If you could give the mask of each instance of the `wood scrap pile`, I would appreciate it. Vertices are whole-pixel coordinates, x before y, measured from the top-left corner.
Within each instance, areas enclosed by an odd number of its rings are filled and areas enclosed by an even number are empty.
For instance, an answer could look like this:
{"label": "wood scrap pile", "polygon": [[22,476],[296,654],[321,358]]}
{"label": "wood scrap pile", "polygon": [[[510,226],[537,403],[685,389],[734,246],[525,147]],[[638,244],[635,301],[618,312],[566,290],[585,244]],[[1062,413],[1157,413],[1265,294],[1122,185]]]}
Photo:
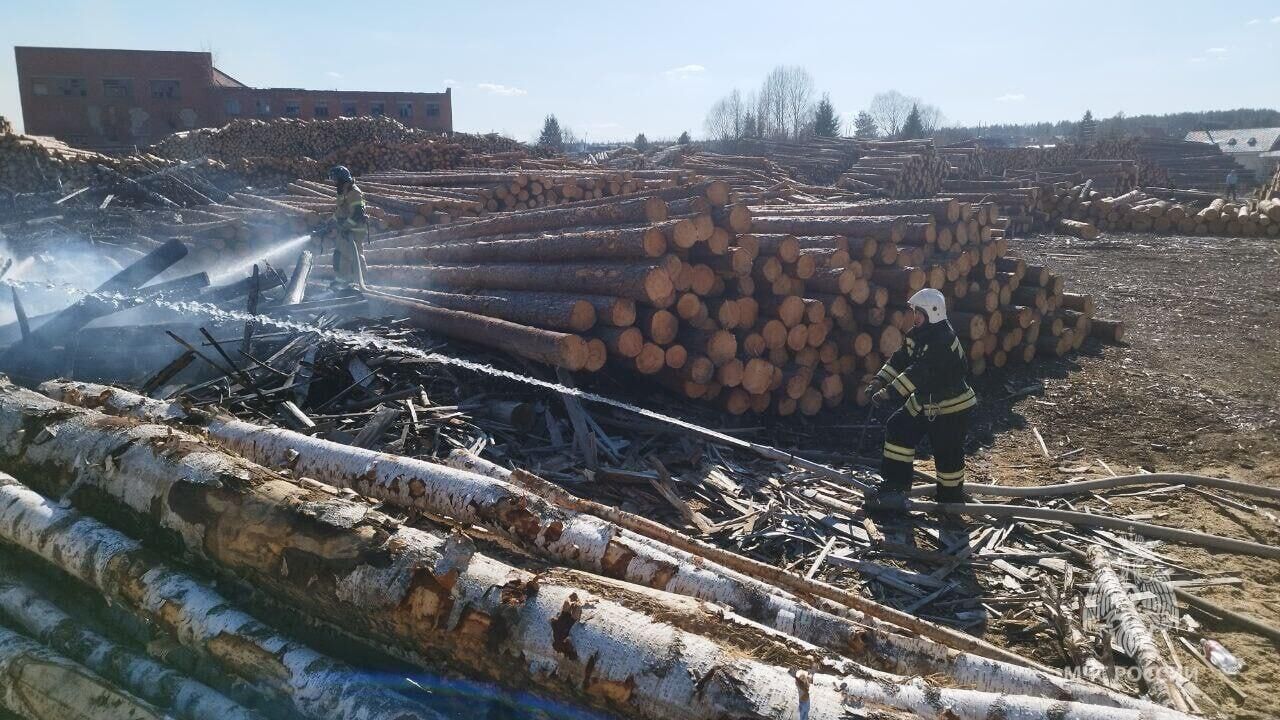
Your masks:
{"label": "wood scrap pile", "polygon": [[915,198],[932,196],[937,192],[950,167],[948,161],[940,157],[931,139],[895,141],[861,141],[856,143],[860,156],[855,164],[836,181],[837,187],[863,192],[870,192],[893,198]]}
{"label": "wood scrap pile", "polygon": [[1275,170],[1270,180],[1264,187],[1260,189],[1260,198],[1264,200],[1270,199],[1275,200],[1280,200],[1280,163],[1277,163]]}
{"label": "wood scrap pile", "polygon": [[[942,707],[949,717],[973,720],[999,715],[1034,717],[1050,714],[1085,720],[1188,720],[1184,713],[1101,686],[1051,673],[1011,653],[819,579],[859,563],[885,566],[873,582],[893,576],[882,554],[867,554],[843,529],[861,525],[842,510],[828,510],[824,559],[806,576],[703,543],[642,517],[572,496],[534,475],[504,470],[472,456],[455,459],[469,471],[331,442],[98,386],[58,381],[41,386],[47,397],[11,386],[0,387],[0,426],[59,441],[0,446],[0,468],[16,477],[0,483],[6,509],[0,531],[6,556],[71,575],[79,594],[105,598],[206,662],[204,678],[218,689],[243,686],[304,717],[433,717],[409,684],[379,685],[379,706],[351,676],[370,650],[429,671],[438,660],[467,675],[634,718],[935,718]],[[1024,591],[995,609],[1022,618],[1021,596],[1033,591],[1043,549],[1024,550],[1024,535],[1001,525],[962,555],[944,540],[937,559],[954,567],[973,556],[998,577],[1019,573]],[[214,594],[211,582],[226,577],[254,585],[253,602]],[[916,603],[956,604],[952,577],[938,571],[942,584]],[[220,636],[196,609],[217,602]],[[285,646],[306,662],[286,663],[264,648]],[[125,533],[170,539],[143,549]],[[329,635],[326,657],[302,644],[323,636]],[[789,480],[785,492],[802,499],[815,494]],[[762,524],[795,514],[780,507],[761,516]],[[898,586],[924,573],[899,570]],[[155,642],[135,647],[138,654],[165,647]],[[328,672],[299,674],[323,661]]]}

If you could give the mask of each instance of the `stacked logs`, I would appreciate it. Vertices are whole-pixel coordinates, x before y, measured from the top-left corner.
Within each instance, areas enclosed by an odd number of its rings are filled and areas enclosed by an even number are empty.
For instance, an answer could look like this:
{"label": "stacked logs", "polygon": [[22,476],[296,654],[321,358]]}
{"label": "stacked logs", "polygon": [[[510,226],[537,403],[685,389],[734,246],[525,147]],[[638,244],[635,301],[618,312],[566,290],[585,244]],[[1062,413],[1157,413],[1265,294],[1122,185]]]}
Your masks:
{"label": "stacked logs", "polygon": [[1118,196],[1108,196],[1077,185],[1045,196],[1038,207],[1049,223],[1069,223],[1064,228],[1075,229],[1081,221],[1104,231],[1148,232],[1237,237],[1280,237],[1280,200],[1245,200],[1233,202],[1212,194],[1157,188],[1134,190]]}
{"label": "stacked logs", "polygon": [[942,289],[954,303],[955,323],[970,355],[973,372],[1077,348],[1088,334],[1093,307],[1084,300],[1066,301],[1062,279],[1004,258],[1008,246],[996,205],[947,198],[798,204],[730,202],[729,185],[716,179],[626,199],[611,198],[507,214],[376,240],[367,252],[367,282],[388,311],[407,316],[424,328],[571,370],[598,371],[607,364],[654,379],[689,398],[714,401],[730,413],[814,414],[845,402],[865,403],[860,390],[887,357],[899,348],[911,322],[907,297],[925,286]]}
{"label": "stacked logs", "polygon": [[1152,138],[1137,139],[1137,157],[1150,166],[1160,167],[1166,175],[1165,182],[1145,181],[1145,185],[1159,185],[1182,189],[1196,189],[1219,191],[1225,186],[1226,175],[1233,170],[1237,171],[1241,188],[1253,188],[1258,182],[1255,172],[1236,163],[1234,159],[1214,143]]}
{"label": "stacked logs", "polygon": [[896,141],[869,141],[857,143],[861,156],[855,164],[837,180],[836,186],[850,190],[875,192],[890,198],[927,197],[937,192],[948,171],[949,162],[938,154],[932,139]]}
{"label": "stacked logs", "polygon": [[[174,405],[99,386],[54,381],[40,387],[47,396],[0,383],[0,435],[59,439],[0,445],[0,550],[16,578],[0,583],[0,607],[32,637],[0,632],[0,705],[32,720],[99,717],[251,720],[259,708],[266,717],[412,719],[441,717],[448,693],[414,691],[441,660],[455,673],[641,720],[710,720],[722,718],[936,718],[938,706],[959,720],[1053,715],[1084,720],[1188,720],[1183,714],[1097,686],[1044,672],[1004,650],[859,597],[704,544],[625,512],[582,503],[534,476],[475,466],[490,476],[225,418],[200,417]],[[106,606],[129,624],[124,647],[75,626],[25,577],[58,572],[61,594]],[[481,685],[447,715],[486,714],[485,699],[510,700],[494,685]],[[177,658],[217,689],[158,665],[144,655]],[[222,595],[227,578],[254,587],[251,607],[242,609],[245,594]],[[384,672],[396,658],[416,679],[400,683]],[[325,656],[274,625],[325,642]]]}

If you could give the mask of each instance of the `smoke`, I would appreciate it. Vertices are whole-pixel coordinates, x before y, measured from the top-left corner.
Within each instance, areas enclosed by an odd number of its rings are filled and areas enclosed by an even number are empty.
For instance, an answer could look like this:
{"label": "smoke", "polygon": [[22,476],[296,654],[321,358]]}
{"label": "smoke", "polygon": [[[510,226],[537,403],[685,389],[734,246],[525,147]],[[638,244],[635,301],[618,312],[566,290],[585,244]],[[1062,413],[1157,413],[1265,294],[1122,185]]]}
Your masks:
{"label": "smoke", "polygon": [[253,264],[267,262],[273,266],[287,270],[291,269],[297,255],[311,239],[310,233],[282,241],[265,249],[260,249],[248,254],[233,258],[209,267],[186,267],[185,272],[203,271],[209,273],[212,285],[224,284],[242,278],[250,273]]}
{"label": "smoke", "polygon": [[[29,318],[63,309],[80,298],[80,294],[73,291],[91,291],[123,268],[114,251],[109,252],[104,248],[77,237],[68,237],[43,242],[39,252],[32,254],[21,253],[6,242],[0,240],[0,262],[5,258],[14,258],[14,263],[3,279],[16,287],[25,311]],[[11,292],[0,295],[0,325],[14,323],[17,319]]]}

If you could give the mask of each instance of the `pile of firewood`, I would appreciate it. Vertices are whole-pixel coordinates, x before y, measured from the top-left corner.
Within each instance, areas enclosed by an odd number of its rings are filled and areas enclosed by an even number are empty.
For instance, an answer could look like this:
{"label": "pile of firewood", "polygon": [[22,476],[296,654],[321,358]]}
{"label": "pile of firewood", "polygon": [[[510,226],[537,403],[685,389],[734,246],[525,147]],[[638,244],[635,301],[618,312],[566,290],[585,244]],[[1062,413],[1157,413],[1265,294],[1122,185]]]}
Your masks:
{"label": "pile of firewood", "polygon": [[893,198],[910,198],[927,197],[937,192],[948,171],[949,162],[938,154],[932,140],[878,141],[858,142],[857,146],[861,156],[851,168],[840,176],[836,183],[837,187],[863,192],[870,192]]}

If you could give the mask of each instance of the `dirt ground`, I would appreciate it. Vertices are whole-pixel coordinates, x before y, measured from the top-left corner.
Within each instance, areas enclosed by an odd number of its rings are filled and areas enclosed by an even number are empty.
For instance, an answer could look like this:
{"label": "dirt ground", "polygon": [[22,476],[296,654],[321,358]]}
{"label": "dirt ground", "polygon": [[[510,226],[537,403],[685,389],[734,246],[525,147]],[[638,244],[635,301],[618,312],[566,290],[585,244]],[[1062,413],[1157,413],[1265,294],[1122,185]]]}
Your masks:
{"label": "dirt ground", "polygon": [[[973,430],[973,480],[1006,484],[1041,484],[1107,475],[1102,462],[1119,474],[1147,471],[1187,472],[1227,477],[1274,486],[1280,485],[1280,394],[1280,245],[1275,240],[1110,235],[1092,243],[1059,236],[1040,236],[1014,241],[1013,253],[1068,277],[1068,290],[1093,294],[1100,317],[1122,317],[1128,330],[1125,346],[1102,346],[1090,341],[1077,357],[1018,368],[978,382],[985,403]],[[1110,508],[1095,500],[1077,505],[1118,514],[1153,513],[1150,522],[1280,545],[1280,504],[1236,497],[1257,509],[1233,507],[1184,489],[1156,496],[1109,497]],[[1186,669],[1199,671],[1197,682],[1230,717],[1251,720],[1280,717],[1280,654],[1271,642],[1209,622],[1208,631],[1248,665],[1234,681],[1248,698],[1241,700],[1182,648],[1179,660]],[[1197,594],[1280,628],[1280,562],[1166,544],[1159,551],[1205,576],[1239,577],[1241,584],[1194,590]],[[1056,461],[1045,458],[1031,428],[1039,429],[1052,455],[1080,451]],[[1037,649],[1025,639],[992,637],[1034,654]],[[1009,398],[1032,386],[1044,390]]]}

